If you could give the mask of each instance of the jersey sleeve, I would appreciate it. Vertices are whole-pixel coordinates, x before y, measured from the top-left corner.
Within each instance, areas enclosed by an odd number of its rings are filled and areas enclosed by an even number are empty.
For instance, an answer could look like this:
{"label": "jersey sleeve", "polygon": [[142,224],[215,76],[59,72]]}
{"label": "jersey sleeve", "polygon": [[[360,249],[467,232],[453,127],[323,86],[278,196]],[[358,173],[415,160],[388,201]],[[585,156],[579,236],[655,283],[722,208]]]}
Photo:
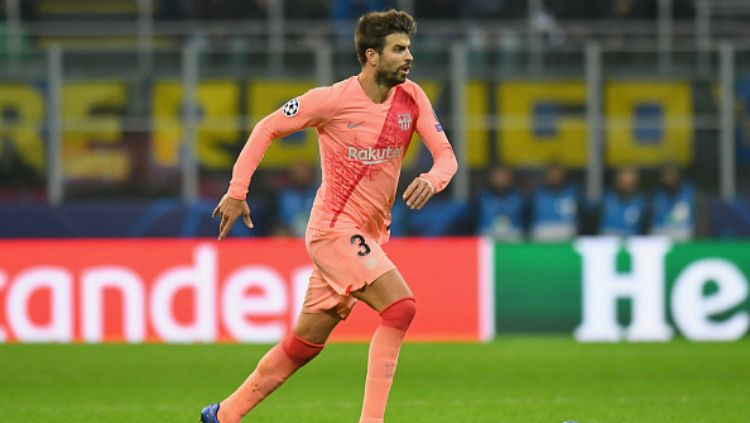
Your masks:
{"label": "jersey sleeve", "polygon": [[416,129],[433,157],[433,166],[429,171],[420,175],[431,183],[436,193],[442,191],[448,184],[456,172],[458,167],[456,158],[452,148],[427,96],[421,88],[415,84],[415,97],[419,110],[419,115],[417,119]]}
{"label": "jersey sleeve", "polygon": [[334,115],[336,107],[331,87],[320,87],[311,90],[299,97],[291,100],[256,124],[233,167],[232,176],[227,194],[232,198],[240,200],[245,200],[252,176],[259,165],[272,140],[284,137],[305,128],[316,127],[324,124]]}

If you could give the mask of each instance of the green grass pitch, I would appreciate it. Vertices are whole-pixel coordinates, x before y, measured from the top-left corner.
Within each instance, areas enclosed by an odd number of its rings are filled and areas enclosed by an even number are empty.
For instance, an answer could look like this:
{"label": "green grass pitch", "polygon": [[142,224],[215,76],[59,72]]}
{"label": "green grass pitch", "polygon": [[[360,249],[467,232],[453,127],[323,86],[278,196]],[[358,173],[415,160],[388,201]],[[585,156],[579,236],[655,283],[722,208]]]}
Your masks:
{"label": "green grass pitch", "polygon": [[[385,421],[392,423],[420,422],[555,423],[571,420],[581,423],[670,422],[750,423],[750,344],[746,340],[729,344],[695,344],[680,340],[665,344],[578,344],[566,337],[502,337],[490,344],[405,344]],[[202,405],[222,398],[244,379],[268,346],[231,345],[0,345],[0,422],[130,423],[195,422]],[[312,363],[298,372],[292,379],[245,419],[249,422],[357,422],[366,364],[367,344],[332,344]]]}

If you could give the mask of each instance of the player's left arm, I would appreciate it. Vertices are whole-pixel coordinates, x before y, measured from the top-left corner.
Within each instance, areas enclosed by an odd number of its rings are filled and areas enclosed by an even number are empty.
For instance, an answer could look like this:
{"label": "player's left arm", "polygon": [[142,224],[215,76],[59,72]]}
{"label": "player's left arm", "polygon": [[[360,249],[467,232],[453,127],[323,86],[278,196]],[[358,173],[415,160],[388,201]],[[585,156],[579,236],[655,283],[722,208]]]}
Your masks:
{"label": "player's left arm", "polygon": [[404,193],[403,198],[410,209],[421,209],[433,195],[443,190],[448,184],[456,172],[458,167],[456,157],[444,131],[426,95],[419,87],[415,85],[416,91],[416,98],[419,109],[419,115],[416,122],[416,129],[433,157],[433,166],[429,171],[420,175],[409,185]]}

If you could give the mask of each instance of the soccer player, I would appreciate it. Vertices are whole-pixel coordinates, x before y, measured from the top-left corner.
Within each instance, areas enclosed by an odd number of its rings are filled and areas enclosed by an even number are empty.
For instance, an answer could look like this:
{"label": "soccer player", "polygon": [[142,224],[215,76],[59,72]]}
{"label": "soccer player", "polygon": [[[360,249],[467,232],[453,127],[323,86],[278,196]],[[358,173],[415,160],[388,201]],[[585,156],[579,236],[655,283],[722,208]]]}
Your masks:
{"label": "soccer player", "polygon": [[226,237],[235,221],[241,217],[248,227],[253,228],[246,196],[251,177],[271,141],[308,127],[317,128],[322,169],[322,182],[313,204],[305,239],[307,250],[314,264],[302,310],[292,331],[262,358],[255,369],[238,389],[221,402],[202,409],[201,420],[205,423],[237,423],[297,370],[319,354],[335,326],[348,316],[358,299],[378,312],[382,318],[370,344],[361,423],[383,422],[386,405],[402,341],[416,311],[416,304],[409,287],[381,247],[389,238],[390,212],[394,202],[403,158],[415,130],[421,135],[433,158],[433,167],[413,180],[402,195],[409,209],[420,209],[436,193],[444,189],[458,168],[453,151],[425,93],[417,84],[407,79],[413,60],[410,50],[410,37],[417,30],[413,19],[407,12],[391,10],[387,12],[373,12],[359,18],[355,34],[356,51],[362,67],[360,73],[330,86],[312,89],[266,117],[255,126],[234,167],[229,189],[213,212],[221,217],[219,240]]}

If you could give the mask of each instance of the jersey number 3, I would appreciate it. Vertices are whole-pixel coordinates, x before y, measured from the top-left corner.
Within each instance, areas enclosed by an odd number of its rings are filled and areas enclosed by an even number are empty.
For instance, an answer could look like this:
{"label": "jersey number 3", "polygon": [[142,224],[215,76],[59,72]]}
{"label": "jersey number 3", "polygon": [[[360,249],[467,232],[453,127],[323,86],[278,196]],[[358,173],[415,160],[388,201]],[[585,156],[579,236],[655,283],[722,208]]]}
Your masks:
{"label": "jersey number 3", "polygon": [[360,251],[357,252],[357,255],[361,257],[368,255],[371,251],[370,247],[366,244],[364,237],[358,234],[354,235],[350,238],[350,242],[352,245],[357,244],[358,247],[360,247]]}

